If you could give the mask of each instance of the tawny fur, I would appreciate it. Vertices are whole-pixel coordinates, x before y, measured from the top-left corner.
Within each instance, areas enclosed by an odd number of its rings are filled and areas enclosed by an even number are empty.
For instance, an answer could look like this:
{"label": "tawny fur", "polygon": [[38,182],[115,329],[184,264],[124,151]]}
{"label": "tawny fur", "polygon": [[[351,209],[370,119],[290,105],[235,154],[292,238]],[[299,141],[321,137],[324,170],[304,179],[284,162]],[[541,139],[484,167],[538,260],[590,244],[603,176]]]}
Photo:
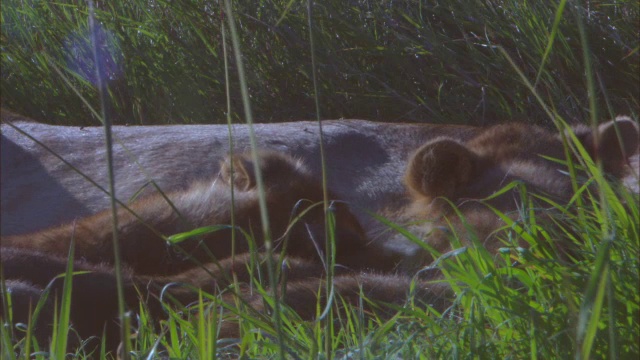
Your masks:
{"label": "tawny fur", "polygon": [[[522,124],[505,124],[484,129],[467,141],[444,137],[433,140],[419,148],[409,160],[404,180],[413,203],[403,216],[416,224],[411,229],[425,233],[424,241],[432,248],[442,253],[452,250],[450,240],[453,232],[468,246],[474,237],[494,255],[504,245],[499,235],[505,224],[487,204],[519,221],[518,207],[522,204],[521,192],[511,190],[490,200],[485,199],[513,181],[524,183],[528,192],[543,195],[560,202],[567,201],[573,195],[570,178],[567,174],[566,160],[579,161],[574,155],[569,158],[560,136],[538,127]],[[364,273],[339,275],[332,281],[336,295],[352,305],[360,305],[360,294],[374,301],[374,305],[364,301],[366,311],[383,317],[389,309],[386,304],[403,305],[409,297],[410,284],[416,271],[432,263],[434,257],[423,250],[415,256],[405,259],[398,270],[407,275]],[[602,124],[595,134],[588,129],[580,128],[576,129],[578,139],[594,159],[602,161],[604,170],[615,177],[624,174],[626,159],[638,149],[638,129],[636,124],[628,118],[617,118],[616,125],[626,133],[623,137],[613,136],[614,122]],[[318,308],[326,304],[326,288],[320,278],[286,284],[283,301],[304,319],[314,319]],[[442,312],[451,303],[453,290],[446,284],[416,280],[414,299]],[[239,336],[237,325],[232,320],[223,326],[221,336]],[[252,308],[265,312],[265,305],[258,294],[247,298]],[[539,221],[544,222],[546,214],[538,213]],[[565,160],[559,163],[552,159]],[[524,242],[520,246],[530,246]]]}
{"label": "tawny fur", "polygon": [[[549,159],[570,160],[559,136],[537,127],[522,124],[497,125],[480,131],[470,139],[442,137],[424,144],[409,160],[405,182],[414,203],[404,211],[403,217],[414,222],[412,230],[425,234],[424,239],[431,247],[443,253],[451,250],[450,237],[453,230],[466,242],[475,237],[494,254],[502,244],[495,233],[505,224],[486,204],[492,206],[517,220],[521,194],[512,190],[490,200],[483,200],[512,181],[525,184],[528,192],[542,194],[561,202],[572,196],[572,189],[565,165]],[[127,262],[138,274],[127,271],[125,291],[134,308],[139,302],[139,291],[153,313],[162,316],[160,304],[155,300],[162,294],[170,295],[183,304],[196,300],[192,287],[215,293],[225,291],[234,273],[239,280],[249,286],[259,271],[248,271],[249,255],[227,258],[217,264],[213,263],[168,276],[145,276],[138,273],[173,273],[163,268],[153,268],[148,265],[138,266],[137,253],[125,247],[123,252],[131,251]],[[309,234],[302,231],[289,241],[305,249],[287,252],[303,258],[288,257],[278,278],[280,295],[285,303],[303,318],[309,320],[315,318],[318,306],[326,303],[324,266],[310,252]],[[410,276],[390,273],[350,272],[348,268],[339,268],[333,283],[336,297],[356,306],[362,293],[374,303],[364,302],[366,312],[385,316],[391,310],[383,304],[402,305],[408,298],[412,280]],[[267,192],[271,200],[269,215],[276,217],[274,229],[284,230],[278,219],[285,220],[297,201],[303,195],[319,202],[321,191],[294,160],[281,161],[279,155],[268,154],[262,163]],[[620,117],[615,125],[611,122],[601,125],[595,134],[588,128],[575,128],[576,135],[591,156],[601,160],[606,171],[615,176],[623,175],[626,160],[638,148],[638,129],[634,121]],[[13,250],[14,254],[4,266],[9,269],[16,288],[22,289],[23,298],[33,298],[50,274],[64,267],[64,259],[31,253],[27,250]],[[255,181],[250,158],[245,156],[223,163],[219,180],[226,187],[233,182],[241,194],[240,203],[248,206],[237,209],[238,222],[258,232],[255,191]],[[348,210],[338,205],[338,219],[346,218],[344,233],[357,235],[356,240],[343,243],[344,237],[339,237],[337,257],[357,269],[378,267],[378,271],[387,271],[395,265],[384,255],[366,248],[360,227],[349,215]],[[229,218],[219,215],[230,204],[229,200],[211,204],[209,192],[218,184],[197,184],[188,191],[170,195],[187,219],[199,226],[213,217],[220,222]],[[417,299],[442,311],[451,301],[450,287],[418,281],[415,285]],[[173,231],[182,229],[168,208],[155,197],[139,203],[140,209],[152,209],[142,214],[162,231],[164,222]],[[85,293],[91,293],[96,284],[115,283],[109,265],[95,265],[80,261],[75,264],[93,271],[76,285]],[[432,255],[422,251],[414,257],[406,258],[401,270],[410,274],[433,261]],[[242,286],[238,295],[251,308],[260,312],[268,312],[261,297]],[[223,323],[220,337],[239,336],[239,327],[232,318]],[[32,261],[41,265],[24,270],[19,263],[21,257],[46,257]],[[323,225],[323,214],[319,213],[304,228]],[[95,231],[109,232],[106,224],[92,220],[91,225]],[[105,295],[105,313],[113,313],[114,303]],[[92,262],[110,262],[110,258],[82,256]],[[73,303],[79,314],[90,302]],[[222,297],[231,304],[235,295],[230,292]],[[465,219],[464,225],[451,205],[456,207]],[[138,230],[142,228],[136,220],[128,223]],[[155,253],[153,260],[163,262],[165,258]],[[624,133],[622,137],[614,136],[617,127]],[[58,250],[65,254],[68,241]],[[260,265],[263,286],[265,269]],[[261,264],[266,260],[263,255],[257,255]],[[239,170],[233,173],[228,170],[232,165]],[[124,226],[125,239],[131,234]],[[169,257],[169,263],[175,266],[176,260]],[[280,265],[281,258],[275,257],[273,261]],[[68,226],[63,230],[69,234],[72,228]],[[106,245],[107,240],[100,240],[99,245]],[[87,327],[100,327],[94,322]]]}
{"label": "tawny fur", "polygon": [[[411,207],[403,216],[414,223],[413,230],[424,235],[424,241],[441,254],[451,250],[450,240],[453,232],[466,244],[471,244],[471,238],[475,238],[493,254],[505,245],[499,238],[499,231],[505,224],[489,206],[518,221],[523,198],[517,188],[490,199],[494,193],[513,182],[524,184],[528,193],[542,195],[560,203],[565,203],[574,195],[568,170],[567,161],[581,165],[571,150],[565,150],[561,136],[535,126],[515,123],[499,125],[487,128],[467,141],[445,138],[436,139],[422,146],[410,157],[405,179],[405,183],[413,200]],[[601,161],[604,170],[612,176],[619,177],[625,173],[628,158],[638,150],[638,125],[627,117],[620,117],[616,120],[599,125],[596,133],[586,126],[573,129],[578,140],[593,159]],[[434,257],[426,251],[420,251],[415,257],[406,259],[401,268],[405,271],[411,273],[432,262]],[[541,223],[549,215],[542,211],[537,214]],[[616,127],[623,136],[617,137]],[[520,246],[529,246],[523,242]]]}
{"label": "tawny fur", "polygon": [[[164,307],[171,303],[187,306],[198,301],[200,290],[213,294],[223,294],[222,300],[232,306],[238,299],[247,306],[247,311],[267,312],[261,296],[255,289],[256,282],[267,287],[270,283],[267,275],[266,258],[263,254],[252,255],[246,254],[169,276],[149,276],[137,275],[128,269],[123,269],[123,290],[127,310],[137,311],[143,303],[152,318],[157,320],[167,317]],[[12,310],[14,322],[26,322],[46,287],[50,292],[35,326],[35,334],[40,342],[46,343],[50,334],[55,304],[59,304],[64,284],[62,276],[67,268],[67,259],[27,249],[3,248],[0,254],[4,274],[9,280],[5,283],[15,304]],[[107,337],[107,347],[113,351],[118,344],[119,330],[118,321],[117,282],[111,266],[104,264],[92,264],[81,260],[73,261],[73,271],[81,273],[73,275],[70,320],[80,339],[100,338],[104,330]],[[340,305],[343,301],[351,305],[359,305],[360,294],[371,300],[363,302],[366,313],[387,316],[393,313],[393,307],[403,305],[410,295],[415,296],[416,303],[426,303],[441,311],[446,307],[451,296],[449,287],[442,284],[429,284],[416,279],[414,295],[409,293],[413,281],[410,277],[369,272],[359,273],[338,266],[334,271],[335,303]],[[317,307],[327,303],[325,270],[322,264],[301,258],[273,256],[272,260],[276,267],[276,280],[282,301],[304,319],[314,319]],[[234,319],[230,318],[221,329],[219,337],[234,337],[238,335],[238,328]],[[236,280],[239,287],[230,287]]]}
{"label": "tawny fur", "polygon": [[[161,195],[154,195],[132,203],[128,209],[118,208],[118,234],[123,262],[138,274],[168,274],[180,272],[197,264],[227,257],[249,251],[249,239],[240,231],[236,231],[235,243],[231,241],[232,212],[236,227],[255,238],[257,249],[263,245],[264,239],[259,206],[259,198],[251,154],[241,154],[222,162],[220,176],[211,181],[195,183],[186,190],[168,194],[171,204]],[[317,259],[323,256],[325,239],[325,212],[322,204],[323,192],[320,182],[312,177],[301,162],[280,153],[262,151],[258,158],[264,182],[271,237],[278,251],[284,249],[290,255]],[[68,254],[72,238],[74,239],[76,257],[95,263],[113,263],[111,211],[106,211],[60,227],[26,235],[3,237],[0,242],[5,247],[34,249],[61,256]],[[332,202],[331,208],[336,220],[336,244],[340,262],[354,256],[366,246],[363,229],[344,203]],[[227,225],[226,228],[185,241],[170,247],[164,237],[211,225]],[[232,202],[231,185],[236,185]],[[297,215],[304,214],[302,218],[292,222]],[[329,199],[335,198],[329,193]]]}

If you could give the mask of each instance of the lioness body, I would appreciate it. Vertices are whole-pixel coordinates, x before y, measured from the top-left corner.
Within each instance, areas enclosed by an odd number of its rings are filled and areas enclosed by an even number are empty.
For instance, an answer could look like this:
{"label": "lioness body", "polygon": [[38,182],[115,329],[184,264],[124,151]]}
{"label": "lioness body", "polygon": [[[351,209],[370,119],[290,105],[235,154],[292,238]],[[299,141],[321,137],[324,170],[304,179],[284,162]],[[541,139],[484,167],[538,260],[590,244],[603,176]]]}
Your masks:
{"label": "lioness body", "polygon": [[[360,120],[334,120],[323,122],[329,188],[340,198],[351,203],[365,229],[374,229],[378,224],[359,210],[366,209],[375,212],[387,207],[402,208],[405,204],[402,177],[408,155],[429,139],[445,135],[464,139],[476,132],[477,128],[426,124],[383,124]],[[109,207],[109,196],[48,151],[7,124],[2,124],[2,137],[0,141],[1,168],[0,229],[2,235],[24,234],[66,223],[101,211]],[[152,179],[165,191],[182,190],[195,181],[211,179],[218,173],[220,160],[229,153],[229,139],[227,125],[177,125],[173,126],[113,126],[116,194],[119,199],[126,203],[143,188],[147,194],[156,191],[148,184]],[[15,122],[20,116],[13,116],[13,124],[37,139],[105,189],[108,189],[103,129],[99,127],[74,127]],[[315,179],[320,179],[321,171],[317,122],[303,122],[255,125],[259,148],[279,151],[293,155],[305,161]],[[248,126],[244,125],[233,125],[234,152],[239,153],[249,150]]]}
{"label": "lioness body", "polygon": [[[409,230],[417,234],[433,249],[441,253],[452,249],[450,241],[452,230],[466,244],[481,244],[494,254],[501,245],[495,234],[506,224],[489,205],[515,221],[520,221],[519,207],[527,197],[515,187],[497,196],[491,196],[507,184],[517,182],[523,185],[527,192],[545,196],[560,203],[566,202],[574,195],[572,181],[567,172],[569,162],[581,160],[566,149],[561,136],[540,128],[519,124],[498,126],[484,129],[451,128],[449,133],[431,130],[431,135],[426,137],[409,158],[407,166],[400,167],[410,198],[405,202],[389,201],[386,206],[388,212],[395,220],[411,223]],[[592,157],[602,160],[604,170],[615,176],[623,175],[628,157],[638,150],[638,127],[633,121],[624,118],[615,123],[602,124],[595,134],[586,128],[574,128],[578,139]],[[334,280],[335,292],[349,303],[357,303],[361,292],[374,300],[400,305],[407,297],[411,281],[409,275],[381,274],[365,272],[337,275]],[[321,285],[324,269],[306,260],[295,260],[294,271],[303,278],[284,284],[284,301],[306,320],[316,315],[317,290],[324,291]],[[135,284],[140,284],[140,279],[161,284],[177,279],[186,280],[194,286],[211,290],[211,285],[199,268],[167,278],[163,277],[146,278],[132,275],[130,279]],[[418,283],[416,287],[419,298],[441,309],[450,295],[448,287],[434,287],[430,284]],[[433,254],[420,248],[401,265],[401,271],[410,274],[433,261]],[[239,295],[258,311],[265,311],[263,301],[249,292],[243,292]],[[366,152],[360,160],[360,167],[349,168],[345,174],[353,175],[355,170],[366,173],[368,157]],[[402,152],[396,148],[381,159],[372,154],[375,164],[387,164],[391,157]],[[231,322],[222,327],[223,335],[237,335],[238,328]],[[198,192],[191,189],[181,194],[194,197],[188,204],[198,206]],[[15,287],[22,288],[27,298],[38,290],[18,282]],[[335,181],[340,178],[340,167],[331,167]],[[107,275],[104,281],[114,282],[108,271],[104,273],[100,270],[95,273]],[[395,235],[388,241],[394,244],[400,242],[401,236]],[[285,187],[297,188],[284,177]],[[380,270],[388,270],[389,264],[382,261]],[[281,216],[285,207],[276,209],[276,216]],[[143,209],[151,207],[143,201],[138,202]],[[99,230],[106,225],[92,224]],[[337,256],[343,256],[342,250],[338,247]],[[351,245],[359,246],[363,241],[357,241]],[[238,181],[239,187],[243,188],[243,181]],[[392,183],[398,174],[392,174]],[[384,307],[375,307],[385,313]],[[153,218],[157,211],[147,216]],[[375,190],[367,185],[365,189]]]}
{"label": "lioness body", "polygon": [[[361,210],[386,213],[392,220],[401,221],[401,214],[409,203],[403,181],[407,158],[424,143],[442,136],[465,141],[477,134],[482,128],[459,126],[424,124],[383,124],[360,120],[333,120],[323,122],[329,188],[340,198],[350,203],[354,212],[372,240],[385,240],[384,227]],[[108,195],[47,150],[7,124],[2,124],[0,174],[0,231],[3,236],[28,233],[73,221],[106,209],[109,204]],[[114,135],[116,140],[114,149],[117,198],[126,203],[135,195],[152,193],[157,191],[148,183],[153,180],[165,191],[171,192],[185,188],[195,181],[213,178],[219,170],[220,161],[229,151],[227,125],[178,125],[174,126],[114,126]],[[103,130],[99,127],[54,126],[20,121],[29,119],[3,111],[2,118],[29,134],[101,186],[107,190]],[[260,148],[282,151],[300,158],[307,164],[312,175],[319,179],[321,173],[317,122],[296,122],[255,125]],[[249,148],[247,125],[233,125],[234,151],[241,152]],[[637,193],[640,158],[635,154],[631,159],[635,171],[624,182]],[[403,245],[393,247],[401,251],[407,251]]]}

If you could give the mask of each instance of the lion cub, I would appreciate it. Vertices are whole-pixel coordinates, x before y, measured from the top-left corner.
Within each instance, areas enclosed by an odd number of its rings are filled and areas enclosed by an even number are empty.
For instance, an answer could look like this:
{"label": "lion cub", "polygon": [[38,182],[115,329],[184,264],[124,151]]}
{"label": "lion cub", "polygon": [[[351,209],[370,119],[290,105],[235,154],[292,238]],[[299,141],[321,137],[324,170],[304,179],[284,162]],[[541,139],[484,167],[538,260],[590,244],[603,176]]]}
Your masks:
{"label": "lion cub", "polygon": [[[569,138],[568,134],[553,134],[539,127],[522,124],[503,124],[481,130],[475,137],[465,142],[450,138],[438,138],[423,145],[410,157],[405,175],[405,183],[413,202],[406,214],[407,219],[419,222],[413,229],[422,234],[426,243],[441,254],[452,249],[450,242],[452,231],[458,234],[460,239],[468,242],[474,237],[493,254],[505,245],[495,236],[506,224],[491,207],[516,221],[520,220],[523,200],[536,202],[536,214],[542,222],[548,215],[545,209],[553,207],[535,198],[538,194],[561,204],[567,203],[575,193],[573,189],[568,166],[569,160],[580,167],[580,163],[563,144],[562,137]],[[599,126],[596,132],[583,126],[572,128],[573,133],[592,159],[600,160],[604,171],[614,177],[621,177],[627,168],[628,158],[638,150],[638,125],[628,117],[619,117]],[[416,257],[405,262],[403,270],[411,272],[432,262],[433,257],[421,251]],[[498,192],[510,184],[521,184],[502,192]],[[578,177],[584,178],[584,172],[578,171]]]}
{"label": "lion cub", "polygon": [[[505,124],[481,129],[468,141],[447,137],[438,138],[423,145],[409,158],[404,182],[413,202],[404,212],[404,219],[412,223],[407,229],[421,235],[426,244],[442,254],[452,249],[451,233],[456,232],[459,238],[468,245],[474,237],[494,255],[503,244],[497,236],[506,224],[491,207],[517,221],[521,220],[520,205],[526,200],[533,200],[530,194],[542,195],[564,205],[574,194],[567,166],[569,159],[579,165],[579,159],[567,155],[561,137],[569,134],[554,134],[539,127],[523,124]],[[411,297],[416,302],[422,302],[441,312],[453,303],[454,292],[447,283],[422,280],[426,276],[412,277],[421,269],[433,263],[434,259],[429,252],[422,250],[402,260],[396,273],[363,272],[352,274],[340,274],[333,278],[333,293],[344,302],[357,307],[366,304],[364,310],[383,317],[392,314]],[[600,159],[606,172],[616,178],[624,174],[628,158],[636,152],[638,147],[638,125],[628,118],[622,117],[603,124],[594,132],[585,126],[571,129],[592,158]],[[316,315],[318,299],[327,299],[321,278],[288,283],[283,290],[283,301],[305,319],[313,319]],[[256,311],[266,312],[265,303],[259,298],[245,293],[244,297]],[[239,336],[239,329],[236,323],[229,321],[221,328],[221,336]],[[535,207],[539,221],[544,222],[546,207]],[[514,182],[524,185],[499,192],[506,186]],[[432,278],[442,276],[436,272],[426,274]],[[362,296],[375,302],[362,301]]]}
{"label": "lion cub", "polygon": [[[121,257],[125,265],[137,274],[169,274],[181,272],[200,263],[224,258],[249,251],[251,243],[245,234],[256,239],[255,246],[260,247],[264,243],[256,179],[251,154],[242,154],[223,159],[219,176],[211,181],[197,182],[185,190],[167,194],[172,204],[159,194],[135,201],[129,207],[131,211],[119,207],[117,213]],[[305,258],[318,258],[324,252],[325,238],[325,211],[322,204],[323,192],[320,182],[314,178],[302,162],[287,155],[275,152],[264,151],[259,153],[258,160],[263,177],[271,234],[277,251],[284,249],[287,254]],[[24,248],[66,257],[73,237],[76,257],[92,263],[113,263],[111,211],[104,211],[97,214],[66,225],[32,234],[4,237],[0,242],[3,247]],[[346,262],[366,245],[364,232],[357,220],[344,203],[332,202],[330,208],[335,217],[335,230],[337,262]],[[217,230],[182,242],[177,246],[169,246],[164,237],[211,225],[226,225]],[[236,238],[232,243],[232,215],[235,223]],[[232,184],[236,190],[232,196]]]}

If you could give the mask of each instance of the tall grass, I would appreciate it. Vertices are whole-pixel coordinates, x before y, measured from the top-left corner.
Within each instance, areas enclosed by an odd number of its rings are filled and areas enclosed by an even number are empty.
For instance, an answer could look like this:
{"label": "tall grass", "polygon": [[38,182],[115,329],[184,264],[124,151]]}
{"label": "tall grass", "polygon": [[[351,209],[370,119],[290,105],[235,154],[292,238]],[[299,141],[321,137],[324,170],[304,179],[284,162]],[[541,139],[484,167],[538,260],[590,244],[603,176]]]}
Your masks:
{"label": "tall grass", "polygon": [[[212,66],[224,53],[223,13],[233,15],[238,24],[232,67],[246,63],[245,94],[251,91],[254,110],[263,121],[313,117],[310,105],[314,100],[326,117],[353,116],[389,120],[419,120],[484,123],[525,113],[533,121],[554,121],[560,118],[588,119],[589,110],[635,113],[638,107],[638,2],[591,2],[586,9],[561,1],[558,8],[514,1],[476,2],[450,2],[444,5],[415,2],[328,2],[315,5],[313,13],[304,11],[303,2],[235,3],[224,13],[220,3],[201,3],[136,1],[99,3],[97,17],[104,29],[98,42],[110,51],[105,61],[110,72],[108,117],[118,122],[193,122],[230,117],[251,118],[245,95],[244,117],[232,112],[240,100],[231,98],[241,85],[226,77],[225,86],[219,84],[229,66]],[[199,292],[199,301],[184,308],[166,305],[167,318],[156,326],[144,307],[139,310],[138,332],[130,350],[134,358],[165,356],[182,359],[218,357],[365,358],[632,358],[640,353],[637,336],[640,331],[639,257],[640,249],[637,195],[607,183],[597,165],[584,158],[583,163],[598,189],[575,188],[585,195],[579,207],[560,205],[542,197],[523,202],[521,221],[495,211],[506,223],[505,248],[495,257],[480,246],[461,247],[461,238],[451,239],[461,249],[439,260],[446,281],[456,290],[456,299],[444,314],[410,301],[390,319],[372,318],[364,315],[364,296],[360,306],[349,306],[336,296],[330,306],[349,308],[324,321],[303,322],[258,281],[252,286],[276,311],[271,317],[251,311],[240,299],[231,304],[214,295]],[[87,9],[83,3],[34,3],[32,7],[8,0],[2,5],[2,105],[52,123],[79,124],[91,121],[90,109],[78,99],[75,90],[97,103],[91,72],[84,66]],[[47,358],[30,336],[12,344],[10,328],[1,327],[2,355],[11,358]],[[64,358],[71,289],[66,290],[50,356]],[[221,322],[235,319],[241,323],[241,339],[216,339]],[[550,205],[559,216],[552,227],[539,218],[538,202]],[[64,85],[54,66],[62,69],[71,80],[75,91]],[[583,80],[584,64],[593,60],[593,80]],[[312,60],[318,63],[318,86],[311,86],[316,70],[308,65]],[[308,47],[307,32],[316,38],[316,52]],[[318,301],[317,316],[327,313],[326,303]],[[579,50],[588,43],[591,51],[586,57]],[[523,240],[531,245],[526,249],[518,246]],[[75,356],[87,356],[81,346]],[[45,28],[33,35],[30,28]]]}
{"label": "tall grass", "polygon": [[[514,0],[429,2],[413,0],[391,1],[321,1],[313,5],[313,21],[309,24],[305,1],[237,1],[232,3],[256,120],[265,122],[315,118],[309,31],[314,33],[319,102],[324,118],[360,118],[384,121],[417,121],[484,124],[519,117],[538,122],[549,121],[528,90],[520,81],[509,64],[494,48],[501,45],[534,84],[537,91],[568,121],[589,119],[588,93],[577,14],[584,18],[584,34],[589,42],[594,77],[592,97],[605,116],[614,113],[637,114],[640,77],[638,42],[640,6],[633,0],[578,2],[523,2]],[[221,24],[226,20],[221,2],[212,0],[195,2],[134,0],[99,2],[95,13],[102,30],[102,45],[109,55],[105,60],[109,72],[110,116],[116,124],[189,123],[223,122],[226,117],[226,84],[230,86],[233,119],[243,118],[238,79],[232,77],[225,85]],[[91,85],[90,51],[87,38],[87,7],[85,1],[47,2],[5,0],[2,7],[1,74],[2,106],[49,123],[88,125],[98,123],[89,110],[52,69],[54,65],[63,70],[96,109],[99,97]],[[232,59],[229,64],[235,72],[236,61]]]}

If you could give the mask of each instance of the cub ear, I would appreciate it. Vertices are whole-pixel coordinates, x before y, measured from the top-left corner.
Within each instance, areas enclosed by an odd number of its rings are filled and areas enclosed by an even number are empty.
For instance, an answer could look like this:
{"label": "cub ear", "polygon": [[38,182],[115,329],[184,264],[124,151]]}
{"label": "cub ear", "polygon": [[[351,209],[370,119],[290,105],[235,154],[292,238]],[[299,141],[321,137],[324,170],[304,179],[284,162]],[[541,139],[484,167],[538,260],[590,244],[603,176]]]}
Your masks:
{"label": "cub ear", "polygon": [[456,200],[460,195],[461,189],[469,183],[476,166],[477,156],[464,145],[452,139],[442,138],[431,141],[419,148],[410,159],[405,176],[405,183],[414,196],[432,199],[438,197],[445,197],[451,200]]}
{"label": "cub ear", "polygon": [[605,171],[618,176],[622,175],[627,159],[637,151],[639,143],[639,134],[638,125],[631,119],[625,116],[621,116],[613,120],[599,125],[597,132],[597,142],[591,130],[582,134],[576,133],[592,157],[599,159],[602,163]]}
{"label": "cub ear", "polygon": [[220,169],[220,177],[227,185],[231,186],[231,183],[237,190],[246,191],[256,188],[256,183],[253,164],[245,155],[235,155],[231,157],[227,157],[221,162]]}
{"label": "cub ear", "polygon": [[612,121],[600,125],[598,129],[600,139],[599,144],[599,155],[604,159],[625,160],[637,151],[639,142],[639,133],[638,126],[631,118],[621,116]]}

